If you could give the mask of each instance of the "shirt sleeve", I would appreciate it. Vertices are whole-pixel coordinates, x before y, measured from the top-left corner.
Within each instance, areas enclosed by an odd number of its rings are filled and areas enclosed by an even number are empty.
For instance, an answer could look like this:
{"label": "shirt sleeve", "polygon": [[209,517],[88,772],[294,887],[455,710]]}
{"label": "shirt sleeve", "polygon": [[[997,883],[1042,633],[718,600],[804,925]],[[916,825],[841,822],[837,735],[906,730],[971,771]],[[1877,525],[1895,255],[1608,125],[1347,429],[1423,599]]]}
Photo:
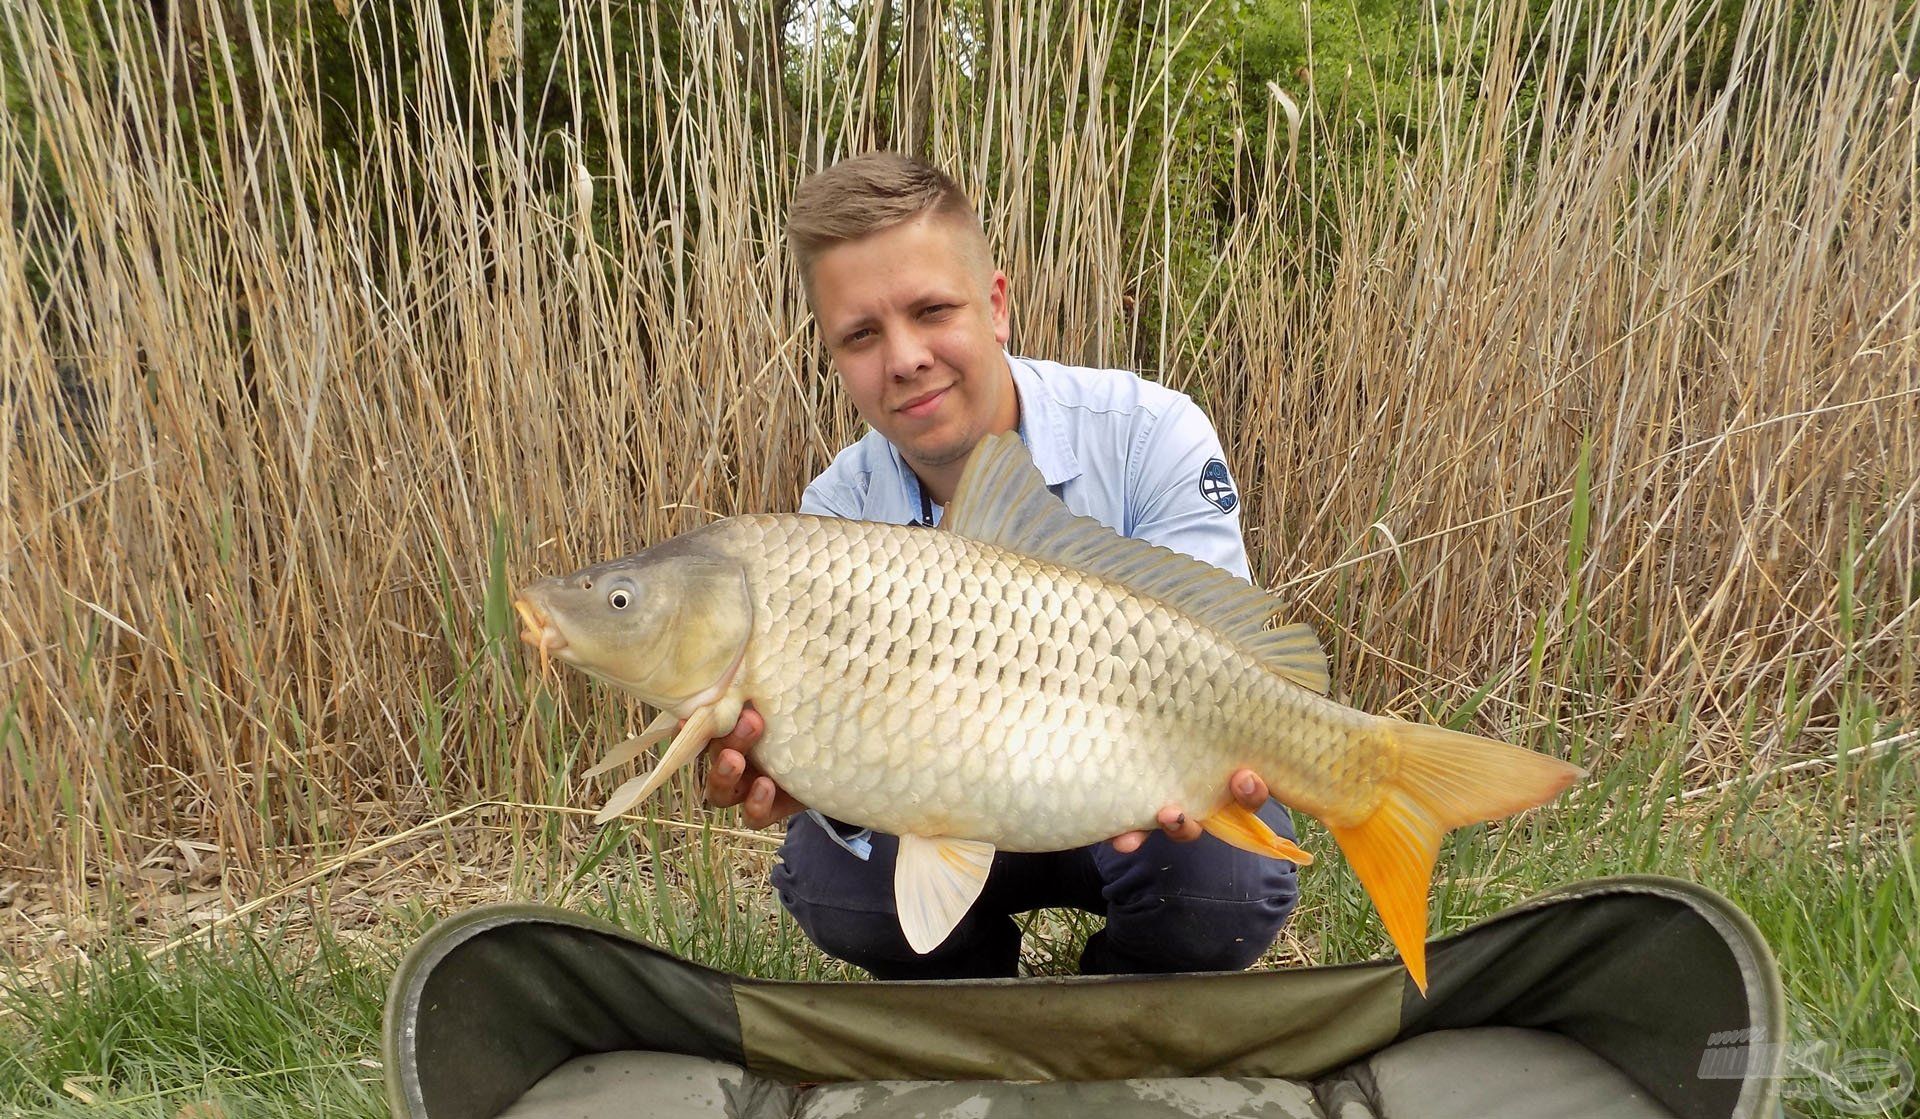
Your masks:
{"label": "shirt sleeve", "polygon": [[1241,530],[1239,491],[1227,466],[1225,452],[1208,417],[1184,395],[1146,431],[1132,466],[1132,536],[1200,559],[1251,582],[1250,567]]}
{"label": "shirt sleeve", "polygon": [[835,470],[830,466],[827,471],[815,478],[804,491],[798,509],[799,513],[847,519],[857,519],[857,511],[851,496],[834,476]]}

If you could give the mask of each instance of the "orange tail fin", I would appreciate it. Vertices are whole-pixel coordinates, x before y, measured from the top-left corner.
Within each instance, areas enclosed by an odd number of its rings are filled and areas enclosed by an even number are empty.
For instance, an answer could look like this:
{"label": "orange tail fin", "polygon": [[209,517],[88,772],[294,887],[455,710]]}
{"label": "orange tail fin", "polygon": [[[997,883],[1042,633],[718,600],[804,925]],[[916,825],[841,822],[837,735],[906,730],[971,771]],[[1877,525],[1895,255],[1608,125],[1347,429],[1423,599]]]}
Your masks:
{"label": "orange tail fin", "polygon": [[1381,730],[1398,745],[1399,765],[1374,813],[1356,826],[1328,827],[1379,911],[1390,937],[1422,994],[1427,988],[1425,955],[1429,888],[1441,838],[1447,831],[1472,823],[1501,818],[1551,801],[1585,772],[1570,763],[1504,743],[1441,728],[1383,719]]}

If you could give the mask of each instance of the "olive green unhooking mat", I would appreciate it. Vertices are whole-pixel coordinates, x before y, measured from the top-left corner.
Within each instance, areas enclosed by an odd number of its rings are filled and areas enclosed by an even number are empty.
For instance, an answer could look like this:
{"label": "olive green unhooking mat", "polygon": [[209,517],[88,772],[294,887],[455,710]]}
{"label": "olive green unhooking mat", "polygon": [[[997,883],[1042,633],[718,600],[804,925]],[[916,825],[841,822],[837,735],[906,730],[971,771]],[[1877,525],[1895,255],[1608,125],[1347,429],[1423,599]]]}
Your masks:
{"label": "olive green unhooking mat", "polygon": [[734,1119],[1070,1116],[1328,1119],[1643,1119],[1777,1116],[1778,1046],[1746,1043],[1783,1038],[1784,1010],[1778,974],[1763,940],[1742,912],[1707,889],[1674,879],[1623,877],[1566,886],[1430,945],[1431,990],[1423,999],[1397,961],[1258,973],[902,983],[798,983],[745,979],[684,962],[599,921],[553,909],[503,905],[472,911],[434,927],[401,965],[388,1000],[384,1042],[390,1107],[399,1119],[674,1119],[725,1115]]}

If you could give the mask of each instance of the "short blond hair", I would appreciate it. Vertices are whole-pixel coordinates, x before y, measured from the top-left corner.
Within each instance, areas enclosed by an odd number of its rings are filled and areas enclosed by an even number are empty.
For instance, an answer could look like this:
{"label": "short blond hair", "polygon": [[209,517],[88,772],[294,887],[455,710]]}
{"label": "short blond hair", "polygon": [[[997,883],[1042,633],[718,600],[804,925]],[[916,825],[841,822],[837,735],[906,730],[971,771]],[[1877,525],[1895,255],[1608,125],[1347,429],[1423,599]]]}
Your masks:
{"label": "short blond hair", "polygon": [[959,235],[963,254],[984,283],[990,272],[990,254],[979,217],[967,195],[949,175],[920,159],[888,151],[874,151],[842,160],[806,178],[798,185],[790,208],[785,232],[810,298],[813,266],[820,254],[836,245],[857,240],[926,216],[947,222]]}

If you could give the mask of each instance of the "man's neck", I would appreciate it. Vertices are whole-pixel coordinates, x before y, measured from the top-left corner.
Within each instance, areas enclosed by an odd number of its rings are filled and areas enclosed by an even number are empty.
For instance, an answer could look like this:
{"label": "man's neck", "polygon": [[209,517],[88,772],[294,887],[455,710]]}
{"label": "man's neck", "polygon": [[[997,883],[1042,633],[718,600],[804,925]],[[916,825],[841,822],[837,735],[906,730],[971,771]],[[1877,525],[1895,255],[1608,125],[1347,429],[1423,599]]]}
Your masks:
{"label": "man's neck", "polygon": [[949,503],[957,487],[959,478],[964,471],[965,458],[955,466],[939,467],[912,466],[913,471],[919,481],[922,493],[933,505],[943,507]]}
{"label": "man's neck", "polygon": [[[970,448],[967,454],[949,463],[934,465],[923,464],[906,460],[919,482],[923,493],[933,504],[943,507],[950,503],[972,453]],[[1017,383],[1009,366],[1007,372],[1008,399],[1009,405],[982,436],[1018,430],[1021,412]]]}

